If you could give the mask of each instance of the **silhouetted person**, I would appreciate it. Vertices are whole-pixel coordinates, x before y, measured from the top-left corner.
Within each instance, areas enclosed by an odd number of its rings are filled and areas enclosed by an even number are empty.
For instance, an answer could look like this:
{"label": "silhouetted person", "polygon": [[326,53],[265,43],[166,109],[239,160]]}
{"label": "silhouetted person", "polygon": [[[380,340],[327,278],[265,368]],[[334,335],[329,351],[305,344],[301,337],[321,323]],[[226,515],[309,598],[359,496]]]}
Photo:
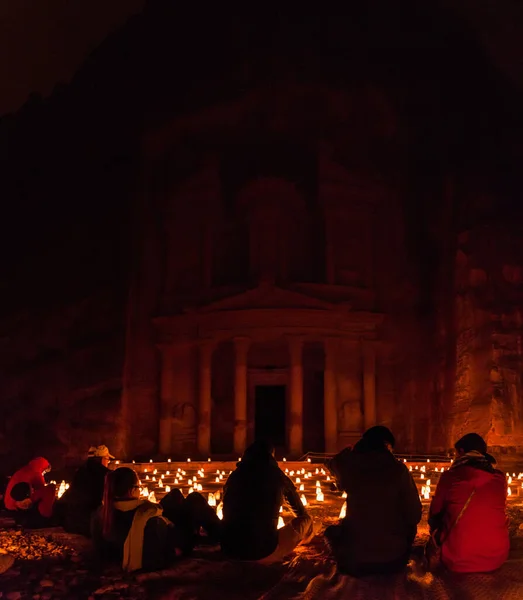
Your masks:
{"label": "silhouetted person", "polygon": [[191,551],[194,540],[194,532],[203,527],[210,535],[218,537],[221,524],[214,511],[200,494],[194,492],[185,499],[179,490],[173,490],[163,498],[159,505],[141,497],[141,487],[137,473],[133,469],[122,467],[108,473],[106,480],[103,503],[93,516],[91,529],[93,540],[99,556],[103,562],[119,562],[126,571],[147,570],[158,570],[169,566],[176,557],[182,557]]}
{"label": "silhouetted person", "polygon": [[108,467],[110,460],[114,459],[106,445],[89,447],[87,462],[76,471],[69,488],[58,502],[60,517],[65,529],[70,532],[89,536],[92,513],[101,505],[104,491],[105,477],[109,471]]}
{"label": "silhouetted person", "polygon": [[[244,560],[254,560],[269,563],[278,561],[288,554],[301,542],[313,535],[312,520],[305,510],[294,484],[280,469],[273,455],[275,450],[272,445],[263,441],[257,441],[247,448],[235,470],[229,477],[224,487],[222,549],[229,557]],[[278,531],[279,510],[285,499],[297,517]]]}
{"label": "silhouetted person", "polygon": [[448,569],[458,572],[490,572],[500,567],[508,557],[509,547],[508,523],[506,513],[507,482],[503,473],[494,468],[495,460],[487,451],[487,444],[479,434],[469,433],[455,443],[457,456],[450,469],[442,474],[430,506],[429,523],[431,530],[441,548],[441,561]]}
{"label": "silhouetted person", "polygon": [[[51,470],[51,465],[45,458],[39,457],[30,461],[27,465],[16,471],[9,481],[5,494],[4,501],[6,508],[11,511],[17,511],[18,516],[23,519],[24,525],[28,527],[44,527],[49,525],[52,516],[55,499],[56,488],[55,484],[46,484],[44,474]],[[22,509],[18,503],[24,501],[28,508]],[[16,486],[15,497],[11,494]],[[16,499],[21,495],[25,497],[20,500]],[[26,485],[19,487],[21,483]]]}
{"label": "silhouetted person", "polygon": [[333,470],[338,480],[338,487],[347,493],[347,507],[346,516],[339,525],[328,527],[325,533],[337,562],[339,571],[356,576],[398,572],[406,566],[415,537],[422,509],[418,491],[409,471],[403,463],[398,461],[392,453],[395,441],[392,431],[382,426],[369,428],[351,451],[343,451],[333,459],[334,466]]}

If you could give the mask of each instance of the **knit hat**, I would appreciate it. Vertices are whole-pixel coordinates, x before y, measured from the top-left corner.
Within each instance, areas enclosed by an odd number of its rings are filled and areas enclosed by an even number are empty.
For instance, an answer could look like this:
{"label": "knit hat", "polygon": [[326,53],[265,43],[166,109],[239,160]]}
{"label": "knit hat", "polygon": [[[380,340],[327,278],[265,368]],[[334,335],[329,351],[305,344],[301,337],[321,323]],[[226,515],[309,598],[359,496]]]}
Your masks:
{"label": "knit hat", "polygon": [[492,464],[496,464],[496,459],[492,455],[488,454],[487,449],[487,445],[485,441],[479,434],[475,433],[470,433],[465,435],[456,442],[455,445],[456,450],[461,450],[465,453],[475,451],[480,453],[484,455]]}
{"label": "knit hat", "polygon": [[395,438],[390,429],[384,426],[379,425],[370,428],[363,434],[362,439],[368,443],[372,445],[389,444],[394,448],[395,444]]}
{"label": "knit hat", "polygon": [[107,446],[105,445],[101,445],[97,446],[92,446],[89,448],[88,455],[89,458],[95,457],[104,458],[114,459],[115,457],[111,455]]}
{"label": "knit hat", "polygon": [[17,502],[21,502],[30,498],[31,498],[31,486],[26,482],[19,482],[11,488],[10,494],[11,498]]}

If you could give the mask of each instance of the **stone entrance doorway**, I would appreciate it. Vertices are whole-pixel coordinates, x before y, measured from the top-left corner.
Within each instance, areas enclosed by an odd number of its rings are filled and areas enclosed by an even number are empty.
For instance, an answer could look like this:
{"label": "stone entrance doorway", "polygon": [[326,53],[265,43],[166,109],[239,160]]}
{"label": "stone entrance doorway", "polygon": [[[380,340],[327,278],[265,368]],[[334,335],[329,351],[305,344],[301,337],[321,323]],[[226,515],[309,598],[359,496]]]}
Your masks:
{"label": "stone entrance doorway", "polygon": [[286,446],[286,385],[257,385],[254,392],[255,408],[255,439],[266,439],[272,441],[275,447],[278,452],[285,452]]}

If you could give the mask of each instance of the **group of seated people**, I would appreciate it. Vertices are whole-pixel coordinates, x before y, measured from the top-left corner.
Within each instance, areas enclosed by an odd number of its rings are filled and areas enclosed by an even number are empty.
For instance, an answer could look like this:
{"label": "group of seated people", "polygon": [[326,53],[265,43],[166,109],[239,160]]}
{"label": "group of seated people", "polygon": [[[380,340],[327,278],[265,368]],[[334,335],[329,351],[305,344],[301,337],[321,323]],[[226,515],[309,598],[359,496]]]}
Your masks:
{"label": "group of seated people", "polygon": [[[315,527],[293,483],[279,467],[274,457],[274,448],[266,441],[255,441],[246,451],[224,486],[222,521],[200,493],[194,492],[185,497],[177,488],[171,491],[157,504],[142,497],[139,475],[129,467],[107,469],[111,456],[106,446],[91,447],[87,463],[78,470],[68,491],[55,503],[55,485],[45,483],[44,474],[51,468],[47,460],[38,457],[13,475],[6,490],[5,505],[29,526],[37,527],[50,522],[62,524],[67,530],[92,536],[99,557],[103,562],[118,561],[126,571],[162,569],[191,553],[201,534],[221,545],[222,552],[229,558],[268,564],[282,560],[300,543],[307,543],[316,533]],[[392,455],[395,439],[390,430],[381,425],[367,430],[358,443],[336,455],[327,465],[336,479],[337,490],[347,493],[346,516],[336,525],[332,525],[325,530],[325,539],[341,573],[357,576],[400,572],[408,563],[422,513],[418,490],[407,466]],[[507,558],[509,549],[508,524],[506,516],[507,483],[503,474],[494,468],[495,459],[487,453],[486,442],[478,434],[467,434],[455,444],[457,455],[450,468],[442,474],[429,510],[432,548],[442,566],[457,572],[490,572],[500,567]],[[278,530],[279,509],[285,502],[296,515],[287,525]]]}

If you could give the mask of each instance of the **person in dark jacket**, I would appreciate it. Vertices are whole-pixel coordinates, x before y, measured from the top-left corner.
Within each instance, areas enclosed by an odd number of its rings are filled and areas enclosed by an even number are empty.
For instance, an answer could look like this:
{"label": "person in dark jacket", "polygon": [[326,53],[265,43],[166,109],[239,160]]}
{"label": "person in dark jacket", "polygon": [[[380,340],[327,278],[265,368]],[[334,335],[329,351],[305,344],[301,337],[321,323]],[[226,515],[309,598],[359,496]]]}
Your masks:
{"label": "person in dark jacket", "polygon": [[448,569],[457,572],[490,572],[499,568],[508,559],[509,547],[508,521],[506,514],[507,482],[503,473],[494,468],[495,460],[487,451],[487,444],[481,436],[475,433],[471,433],[462,437],[455,445],[457,456],[449,470],[442,474],[430,506],[429,517],[429,525],[441,548],[441,560]]}
{"label": "person in dark jacket", "polygon": [[[162,499],[162,503],[157,504],[141,498],[141,485],[137,474],[133,469],[122,467],[107,474],[102,506],[94,513],[91,525],[91,532],[97,553],[102,562],[120,562],[124,570],[129,571],[144,570],[148,571],[159,570],[169,566],[175,558],[184,556],[192,549],[193,533],[203,527],[210,535],[219,536],[220,520],[199,493],[192,493],[185,500],[179,490],[173,490]],[[179,523],[173,524],[169,517],[183,520]]]}
{"label": "person in dark jacket", "polygon": [[89,536],[92,513],[101,505],[104,491],[105,478],[108,472],[110,460],[114,459],[106,445],[93,446],[89,449],[87,461],[76,472],[69,488],[58,502],[58,508],[64,528],[69,532]]}
{"label": "person in dark jacket", "polygon": [[[230,475],[224,487],[223,506],[223,515],[222,550],[231,558],[269,563],[278,561],[288,554],[300,543],[313,535],[312,520],[305,510],[294,484],[280,469],[273,455],[274,449],[271,444],[264,441],[257,441],[248,447],[234,472]],[[297,517],[278,531],[279,510],[285,499]]]}
{"label": "person in dark jacket", "polygon": [[339,488],[347,493],[347,505],[346,516],[340,524],[327,528],[325,534],[335,557],[340,572],[356,576],[398,572],[406,566],[421,516],[421,504],[417,488],[406,466],[391,454],[396,441],[392,433],[387,427],[377,426],[366,431],[361,439],[350,452],[342,452],[334,461]]}

